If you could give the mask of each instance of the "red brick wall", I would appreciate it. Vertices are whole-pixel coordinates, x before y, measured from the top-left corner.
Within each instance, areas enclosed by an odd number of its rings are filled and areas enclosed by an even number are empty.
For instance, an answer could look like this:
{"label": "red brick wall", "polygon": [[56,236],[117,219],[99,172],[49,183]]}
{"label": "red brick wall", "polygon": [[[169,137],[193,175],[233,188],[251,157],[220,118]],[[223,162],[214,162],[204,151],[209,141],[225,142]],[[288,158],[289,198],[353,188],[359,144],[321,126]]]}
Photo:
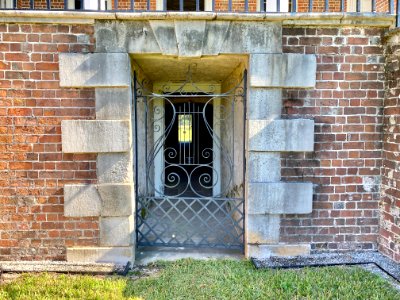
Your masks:
{"label": "red brick wall", "polygon": [[93,26],[6,24],[0,24],[0,35],[2,41],[0,45],[0,260],[65,259],[65,246],[80,245],[96,245],[98,240],[98,223],[96,218],[63,218],[63,184],[72,182],[76,183],[93,182],[95,178],[95,155],[61,154],[61,120],[70,119],[89,119],[94,117],[94,95],[93,90],[60,89],[58,79],[58,52],[86,52],[94,50]]}
{"label": "red brick wall", "polygon": [[379,250],[390,258],[400,262],[400,160],[399,156],[400,150],[400,89],[398,82],[400,75],[400,57],[396,52],[400,49],[400,44],[397,40],[394,45],[389,44],[387,48],[387,64],[386,68],[387,80],[386,84],[387,90],[384,106],[384,126],[383,149],[382,185],[380,209],[381,207],[380,222],[380,227]]}
{"label": "red brick wall", "polygon": [[377,249],[379,214],[379,180],[381,163],[382,135],[382,109],[384,94],[384,57],[381,42],[382,29],[347,28],[283,28],[283,52],[288,53],[317,54],[317,80],[316,89],[307,91],[286,90],[283,113],[286,118],[310,118],[315,120],[315,151],[311,153],[288,153],[283,155],[282,168],[283,180],[312,181],[314,185],[313,213],[309,215],[287,216],[282,220],[281,235],[283,241],[291,243],[311,242],[313,251],[367,249]]}

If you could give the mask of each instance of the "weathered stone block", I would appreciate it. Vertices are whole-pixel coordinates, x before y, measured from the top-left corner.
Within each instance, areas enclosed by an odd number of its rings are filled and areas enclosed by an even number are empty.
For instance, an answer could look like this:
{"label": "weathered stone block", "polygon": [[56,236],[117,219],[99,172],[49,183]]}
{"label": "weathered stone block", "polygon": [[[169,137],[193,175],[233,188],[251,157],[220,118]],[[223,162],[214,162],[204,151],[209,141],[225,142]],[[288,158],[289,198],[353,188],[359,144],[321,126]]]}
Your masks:
{"label": "weathered stone block", "polygon": [[288,256],[286,257],[305,255],[309,255],[311,247],[307,244],[288,245],[284,244],[278,244],[274,245],[247,245],[247,257],[262,259],[268,258],[272,256]]}
{"label": "weathered stone block", "polygon": [[129,121],[111,121],[89,120],[64,120],[62,123],[62,149],[64,153],[90,153],[113,152],[125,152],[130,151],[130,130]]}
{"label": "weathered stone block", "polygon": [[247,242],[251,244],[273,244],[279,242],[280,228],[280,215],[256,215],[248,213],[247,218]]}
{"label": "weathered stone block", "polygon": [[248,152],[247,170],[247,174],[248,182],[275,182],[280,181],[281,177],[281,158],[279,152]]}
{"label": "weathered stone block", "polygon": [[132,155],[129,151],[124,153],[99,153],[97,157],[97,178],[99,183],[127,183],[132,182],[133,174],[132,159]]}
{"label": "weathered stone block", "polygon": [[64,185],[64,216],[71,217],[99,216],[100,215],[102,203],[96,187],[95,185]]}
{"label": "weathered stone block", "polygon": [[238,22],[232,21],[225,37],[224,42],[221,48],[221,54],[259,53],[276,53],[282,51],[282,29],[280,24],[268,22],[258,22],[244,21]]}
{"label": "weathered stone block", "polygon": [[316,59],[315,55],[291,54],[252,54],[250,57],[250,70],[249,74],[250,78],[250,86],[255,87],[271,87],[294,88],[314,88],[316,81]]}
{"label": "weathered stone block", "polygon": [[203,43],[205,32],[206,20],[193,20],[187,21],[179,20],[175,20],[175,31],[178,49],[180,57],[199,57],[202,55]]}
{"label": "weathered stone block", "polygon": [[134,222],[133,215],[129,217],[104,217],[100,218],[100,246],[128,246],[133,245],[134,237]]}
{"label": "weathered stone block", "polygon": [[229,27],[230,23],[229,21],[212,21],[214,22],[207,21],[205,29],[205,35],[203,43],[203,49],[202,51],[203,55],[217,55],[221,52],[221,48],[225,38],[225,36]]}
{"label": "weathered stone block", "polygon": [[133,263],[135,254],[133,245],[128,247],[79,247],[67,248],[66,253],[68,263],[69,262],[74,262],[97,263],[111,263],[124,265],[128,262]]}
{"label": "weathered stone block", "polygon": [[99,120],[127,120],[131,119],[131,88],[96,88],[95,93],[96,119]]}
{"label": "weathered stone block", "polygon": [[313,151],[314,147],[314,121],[305,119],[292,119],[288,120],[276,120],[272,121],[264,120],[249,120],[249,151],[263,151],[282,152],[286,151],[301,152]]}
{"label": "weathered stone block", "polygon": [[97,186],[98,192],[102,200],[101,213],[102,216],[129,216],[134,214],[134,193],[132,185],[128,184],[105,184]]}
{"label": "weathered stone block", "polygon": [[256,88],[249,88],[248,107],[248,114],[247,118],[251,120],[269,120],[276,119],[280,118],[282,111],[282,90],[278,89]]}
{"label": "weathered stone block", "polygon": [[89,54],[67,53],[59,53],[60,81],[60,87],[117,87],[130,86],[130,62],[128,54],[124,53],[99,53]]}
{"label": "weathered stone block", "polygon": [[133,214],[134,206],[134,195],[132,185],[128,184],[113,184],[91,185],[85,185],[80,184],[76,185],[64,185],[64,215],[70,217],[99,216],[129,216]]}
{"label": "weathered stone block", "polygon": [[248,201],[247,212],[250,214],[307,214],[312,212],[312,208],[313,188],[312,183],[306,182],[268,182],[263,183],[248,183]]}
{"label": "weathered stone block", "polygon": [[178,55],[178,50],[175,29],[175,24],[173,20],[150,20],[149,22],[152,29],[155,37],[163,55]]}
{"label": "weathered stone block", "polygon": [[162,53],[152,30],[148,21],[106,21],[96,20],[95,24],[96,44],[96,52],[125,52],[135,54],[143,53],[154,54]]}

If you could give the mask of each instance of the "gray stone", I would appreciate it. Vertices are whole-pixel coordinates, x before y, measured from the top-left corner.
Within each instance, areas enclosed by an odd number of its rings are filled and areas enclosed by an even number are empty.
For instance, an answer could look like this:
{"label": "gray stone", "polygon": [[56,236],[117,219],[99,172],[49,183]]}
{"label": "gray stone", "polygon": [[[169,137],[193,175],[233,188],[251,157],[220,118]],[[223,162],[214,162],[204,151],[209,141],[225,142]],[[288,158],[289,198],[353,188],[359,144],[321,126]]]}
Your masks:
{"label": "gray stone", "polygon": [[311,248],[309,244],[299,244],[295,245],[291,244],[292,245],[284,244],[277,244],[275,245],[248,245],[246,253],[247,253],[247,257],[261,259],[268,258],[272,256],[280,256],[280,257],[284,256],[289,257],[303,255],[309,255]]}
{"label": "gray stone", "polygon": [[132,155],[129,151],[125,153],[99,153],[97,157],[97,178],[99,183],[128,183],[133,181],[133,177]]}
{"label": "gray stone", "polygon": [[129,246],[133,245],[134,237],[134,222],[133,216],[128,217],[100,217],[100,246]]}
{"label": "gray stone", "polygon": [[212,21],[214,22],[207,21],[205,29],[205,35],[203,43],[203,49],[202,51],[203,55],[217,55],[221,52],[221,48],[228,29],[230,24],[230,21]]}
{"label": "gray stone", "polygon": [[248,214],[307,214],[312,212],[313,187],[311,182],[266,182],[264,183],[249,183],[247,197],[248,201],[247,210]]}
{"label": "gray stone", "polygon": [[131,88],[96,88],[95,93],[96,119],[101,120],[131,120]]}
{"label": "gray stone", "polygon": [[122,264],[124,265],[128,262],[134,263],[134,249],[133,245],[128,247],[79,247],[67,248],[66,253],[68,263],[69,262],[74,262],[97,263],[107,263]]}
{"label": "gray stone", "polygon": [[282,51],[282,28],[280,24],[268,22],[258,22],[244,21],[238,22],[232,21],[225,37],[224,42],[221,48],[221,54],[259,53],[278,53]]}
{"label": "gray stone", "polygon": [[59,53],[60,83],[60,87],[119,87],[130,86],[130,61],[127,53],[97,53],[89,54],[67,53]]}
{"label": "gray stone", "polygon": [[247,213],[247,228],[246,226],[247,233],[247,242],[250,244],[271,244],[278,243],[280,234],[280,215],[267,215],[251,214]]}
{"label": "gray stone", "polygon": [[193,20],[189,21],[179,20],[175,20],[175,31],[177,42],[178,49],[180,57],[199,57],[202,55],[203,43],[205,31],[206,20]]}
{"label": "gray stone", "polygon": [[276,152],[248,152],[247,173],[248,182],[275,182],[280,181],[281,177],[281,162],[280,153]]}
{"label": "gray stone", "polygon": [[95,185],[64,185],[64,216],[71,217],[99,216],[101,211],[101,201],[100,196]]}
{"label": "gray stone", "polygon": [[272,121],[264,120],[249,120],[249,150],[254,151],[263,151],[282,152],[286,151],[301,152],[313,151],[314,147],[314,121],[306,119],[292,119],[288,120],[276,120]]}
{"label": "gray stone", "polygon": [[268,120],[280,118],[282,111],[282,90],[278,89],[256,88],[249,88],[248,105],[248,114],[247,118],[251,120]]}
{"label": "gray stone", "polygon": [[311,88],[315,87],[316,79],[316,55],[290,54],[252,54],[250,57],[250,70],[249,74],[250,78],[250,86],[255,87],[271,87],[294,88]]}
{"label": "gray stone", "polygon": [[125,152],[130,151],[130,121],[113,121],[91,120],[64,120],[62,123],[62,149],[64,153],[91,153],[114,152]]}
{"label": "gray stone", "polygon": [[175,24],[173,20],[150,20],[149,22],[157,41],[163,55],[178,55],[178,50],[176,37],[175,30]]}
{"label": "gray stone", "polygon": [[101,211],[101,216],[128,216],[133,215],[134,211],[134,193],[132,185],[128,184],[105,184],[101,185],[97,185],[98,192],[102,200]]}

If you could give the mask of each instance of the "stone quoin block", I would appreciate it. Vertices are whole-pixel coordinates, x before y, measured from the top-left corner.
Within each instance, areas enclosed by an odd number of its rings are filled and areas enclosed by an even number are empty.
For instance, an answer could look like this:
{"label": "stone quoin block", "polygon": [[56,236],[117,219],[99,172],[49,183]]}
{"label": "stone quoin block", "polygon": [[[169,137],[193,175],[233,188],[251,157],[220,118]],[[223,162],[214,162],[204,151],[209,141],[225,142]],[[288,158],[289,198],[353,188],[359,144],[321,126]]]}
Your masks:
{"label": "stone quoin block", "polygon": [[311,88],[315,87],[316,79],[316,55],[292,54],[252,54],[250,57],[250,67],[249,78],[251,87],[271,87],[294,88]]}
{"label": "stone quoin block", "polygon": [[310,254],[311,248],[309,244],[277,244],[275,245],[247,245],[247,256],[253,258],[263,259],[275,256],[285,256],[289,257],[293,256],[308,255]]}
{"label": "stone quoin block", "polygon": [[132,182],[133,178],[133,165],[132,156],[130,152],[123,153],[99,153],[97,157],[97,161],[96,165],[97,169],[97,178],[99,183],[127,183]]}
{"label": "stone quoin block", "polygon": [[62,87],[119,87],[130,86],[131,76],[130,61],[127,53],[97,53],[89,54],[67,53],[59,53],[60,85]]}
{"label": "stone quoin block", "polygon": [[96,185],[64,185],[64,216],[71,217],[99,216],[101,211],[102,202],[97,190]]}
{"label": "stone quoin block", "polygon": [[217,55],[221,52],[221,48],[224,41],[225,36],[229,27],[230,23],[229,21],[215,21],[211,22],[207,22],[205,29],[205,36],[203,42],[203,48],[202,53],[209,55]]}
{"label": "stone quoin block", "polygon": [[67,262],[75,262],[98,263],[111,263],[124,265],[128,262],[133,263],[134,259],[134,250],[132,246],[127,247],[79,247],[67,248],[66,250]]}
{"label": "stone quoin block", "polygon": [[253,88],[249,88],[249,95],[247,100],[248,118],[250,120],[268,120],[280,118],[282,111],[282,89]]}
{"label": "stone quoin block", "polygon": [[116,152],[126,152],[130,150],[130,126],[129,121],[114,121],[92,120],[64,120],[61,125],[62,129],[62,151],[65,153],[93,153]]}
{"label": "stone quoin block", "polygon": [[273,182],[280,181],[281,177],[281,158],[279,152],[248,152],[247,169],[247,174],[248,182]]}
{"label": "stone quoin block", "polygon": [[70,217],[101,216],[129,216],[133,214],[134,205],[133,207],[134,195],[132,185],[128,184],[114,184],[88,185],[79,184],[77,185],[64,185],[64,215]]}
{"label": "stone quoin block", "polygon": [[288,151],[299,152],[311,152],[314,148],[314,121],[306,119],[291,119],[287,120],[275,120],[271,121],[265,120],[249,120],[249,142],[248,149],[251,151],[261,151],[284,152]]}
{"label": "stone quoin block", "polygon": [[100,246],[129,246],[134,244],[134,219],[132,215],[128,217],[100,217]]}
{"label": "stone quoin block", "polygon": [[130,120],[132,111],[131,108],[131,88],[96,88],[95,93],[95,100],[96,120]]}
{"label": "stone quoin block", "polygon": [[247,195],[248,199],[247,212],[250,214],[307,214],[312,212],[313,187],[311,182],[266,182],[264,183],[248,183],[248,193]]}
{"label": "stone quoin block", "polygon": [[205,32],[206,20],[195,20],[187,21],[175,20],[175,31],[177,42],[178,49],[180,57],[201,57],[203,48],[203,43]]}
{"label": "stone quoin block", "polygon": [[280,231],[280,215],[267,215],[251,214],[247,213],[247,242],[251,244],[273,244],[278,243],[279,239]]}

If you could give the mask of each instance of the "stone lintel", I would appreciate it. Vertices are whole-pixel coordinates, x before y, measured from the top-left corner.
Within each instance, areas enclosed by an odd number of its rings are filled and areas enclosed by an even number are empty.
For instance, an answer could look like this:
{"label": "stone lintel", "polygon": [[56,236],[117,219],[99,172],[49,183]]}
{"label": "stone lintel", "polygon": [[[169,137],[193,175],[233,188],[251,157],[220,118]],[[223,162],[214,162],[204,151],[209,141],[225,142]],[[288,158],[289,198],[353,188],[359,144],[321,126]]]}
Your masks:
{"label": "stone lintel", "polygon": [[67,248],[66,251],[67,261],[70,262],[98,263],[111,263],[124,265],[128,262],[134,263],[134,246],[129,246],[127,247],[77,247]]}
{"label": "stone lintel", "polygon": [[126,87],[130,86],[131,77],[130,62],[129,57],[127,53],[93,53],[89,54],[67,53],[60,53],[59,56],[60,80],[60,87],[73,87],[77,88],[84,87]]}
{"label": "stone lintel", "polygon": [[252,214],[248,213],[246,217],[247,219],[247,225],[246,229],[247,237],[247,243],[252,244],[275,244],[279,242],[280,230],[280,215],[268,215]]}
{"label": "stone lintel", "polygon": [[65,153],[99,153],[122,152],[126,152],[130,151],[130,121],[92,120],[64,120],[62,123],[62,151]]}
{"label": "stone lintel", "polygon": [[246,256],[248,257],[262,259],[268,258],[274,256],[289,257],[303,255],[309,255],[311,248],[309,244],[285,244],[263,245],[256,245],[249,244],[247,247]]}
{"label": "stone lintel", "polygon": [[267,182],[263,183],[248,183],[248,201],[247,212],[250,214],[307,214],[312,212],[313,187],[311,182]]}
{"label": "stone lintel", "polygon": [[134,210],[133,201],[134,197],[132,185],[128,184],[111,184],[89,185],[78,184],[76,185],[64,185],[64,215],[68,217],[102,216],[128,216],[132,215]]}
{"label": "stone lintel", "polygon": [[248,150],[253,151],[276,152],[283,152],[287,151],[298,152],[311,152],[314,148],[314,121],[306,119],[292,119],[286,120],[275,120],[271,121],[265,120],[249,120],[249,139]]}
{"label": "stone lintel", "polygon": [[131,120],[131,88],[95,88],[95,100],[96,120]]}
{"label": "stone lintel", "polygon": [[250,57],[250,72],[249,74],[251,87],[288,88],[311,88],[315,87],[316,79],[316,55],[294,54],[252,54]]}

